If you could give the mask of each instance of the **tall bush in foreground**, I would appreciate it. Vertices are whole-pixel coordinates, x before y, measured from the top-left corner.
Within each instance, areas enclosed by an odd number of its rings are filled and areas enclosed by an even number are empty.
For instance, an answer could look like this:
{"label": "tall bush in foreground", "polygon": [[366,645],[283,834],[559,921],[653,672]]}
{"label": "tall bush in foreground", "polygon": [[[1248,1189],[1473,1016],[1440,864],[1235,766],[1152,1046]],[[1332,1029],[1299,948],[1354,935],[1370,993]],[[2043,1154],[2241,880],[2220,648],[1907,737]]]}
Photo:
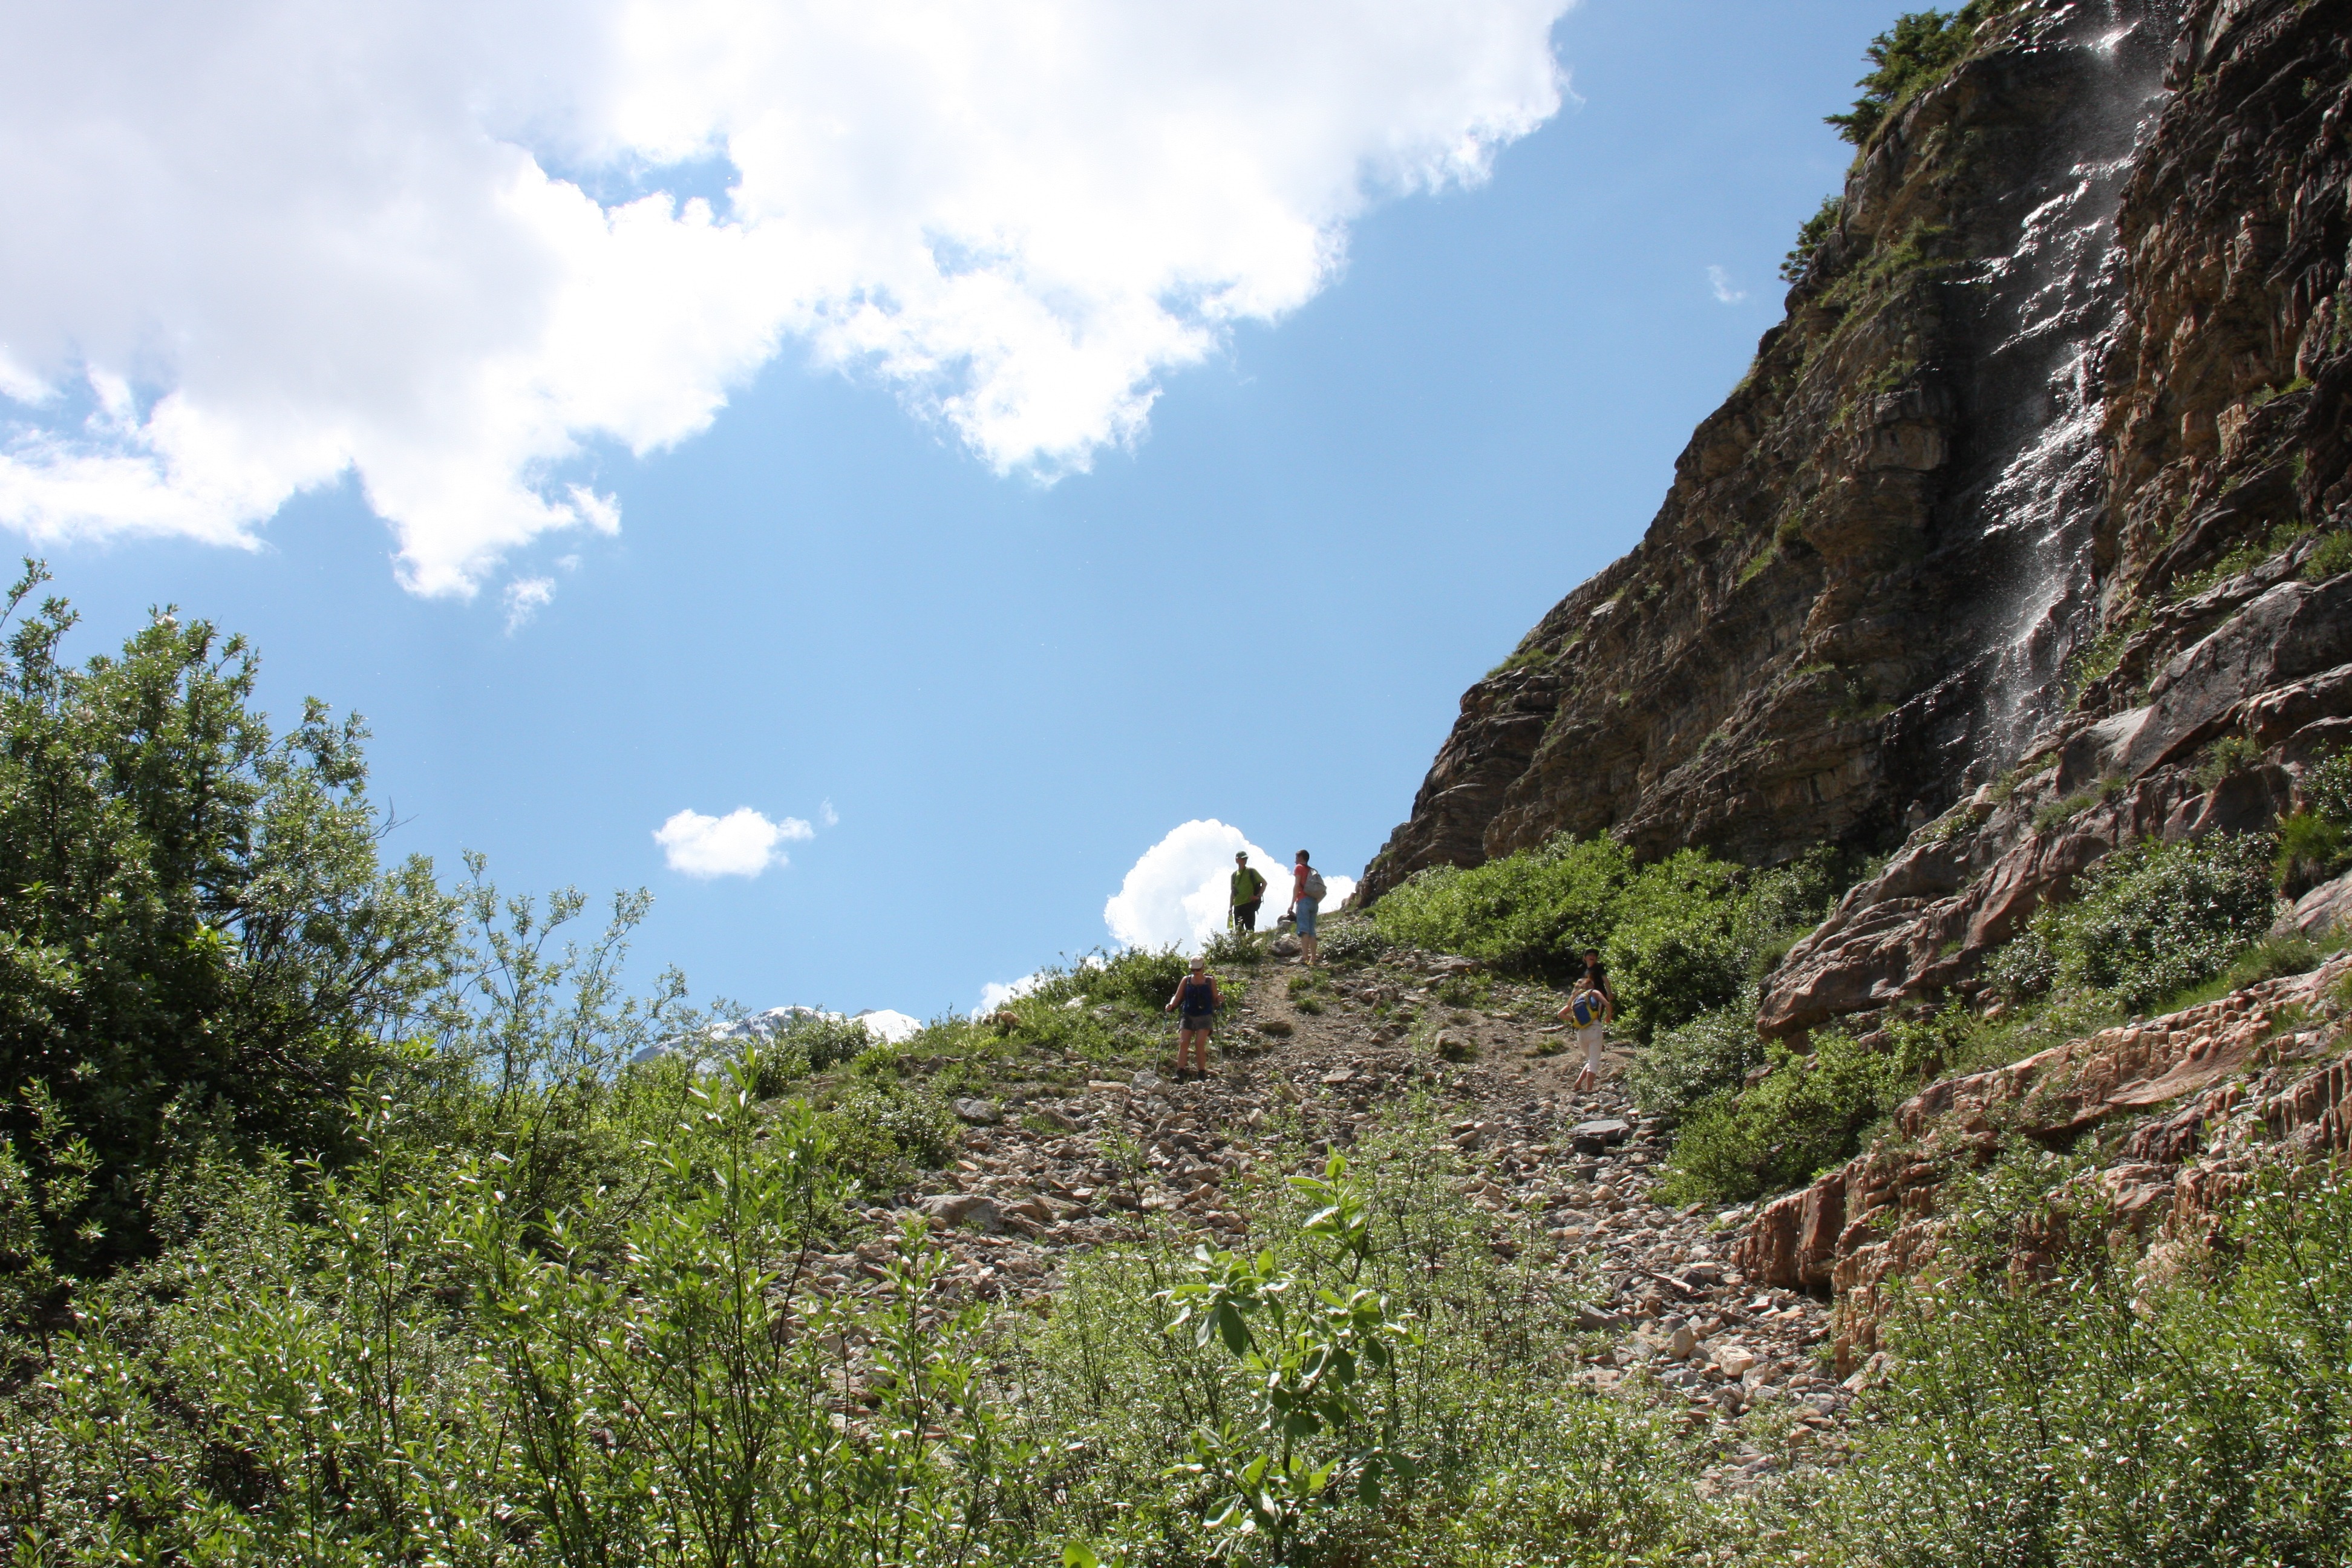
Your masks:
{"label": "tall bush in foreground", "polygon": [[[2352,1187],[2339,1173],[2293,1183],[2274,1175],[2231,1209],[2222,1244],[2168,1279],[2149,1279],[2128,1253],[2107,1253],[2100,1215],[2042,1191],[2065,1167],[2040,1156],[2026,1168],[1996,1169],[1948,1250],[1949,1272],[1915,1293],[1894,1334],[1902,1371],[1879,1401],[1870,1439],[1800,1526],[1814,1563],[1909,1568],[2234,1568],[2240,1564],[2336,1565],[2352,1559]],[[2011,1265],[2021,1242],[2047,1266],[2041,1276],[2022,1276]]]}
{"label": "tall bush in foreground", "polygon": [[149,1206],[160,1184],[215,1144],[252,1154],[268,1146],[329,1153],[342,1132],[345,1096],[393,1056],[390,1044],[446,973],[455,911],[421,858],[386,872],[377,861],[380,824],[364,794],[363,726],[310,700],[289,732],[275,734],[254,701],[257,662],[242,640],[160,611],[114,655],[70,665],[61,647],[77,617],[54,597],[16,619],[47,574],[30,563],[0,613],[13,626],[0,659],[0,1132],[37,1198],[45,1253],[68,1271],[100,1272],[150,1247]]}

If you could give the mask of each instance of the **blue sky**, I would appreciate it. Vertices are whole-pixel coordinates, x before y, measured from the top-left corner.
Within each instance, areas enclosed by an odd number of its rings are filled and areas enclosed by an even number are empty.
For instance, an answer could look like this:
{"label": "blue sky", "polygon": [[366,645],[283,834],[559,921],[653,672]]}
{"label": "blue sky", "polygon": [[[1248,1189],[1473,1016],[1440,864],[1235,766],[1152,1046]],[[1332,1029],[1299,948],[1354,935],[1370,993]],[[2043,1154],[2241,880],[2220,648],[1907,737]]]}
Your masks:
{"label": "blue sky", "polygon": [[[1820,120],[1851,100],[1862,47],[1894,8],[1832,0],[1585,0],[1550,31],[1572,95],[1531,133],[1496,138],[1487,180],[1381,200],[1340,226],[1347,259],[1269,321],[1244,310],[1209,325],[1213,351],[1144,378],[1157,395],[1134,437],[1005,471],[889,359],[844,357],[796,327],[699,429],[652,442],[593,434],[544,469],[619,513],[618,531],[549,525],[473,558],[475,595],[429,594],[357,477],[302,489],[247,528],[257,548],[205,542],[205,526],[128,531],[16,517],[86,616],[85,651],[119,638],[151,604],[170,602],[251,636],[264,653],[266,699],[282,712],[310,692],[369,719],[374,793],[402,818],[391,847],[429,853],[453,873],[460,848],[480,849],[509,889],[651,887],[658,901],[636,947],[645,968],[677,963],[702,995],[926,1014],[973,1005],[984,986],[1109,940],[1103,907],[1143,853],[1183,822],[1217,818],[1279,856],[1307,846],[1329,872],[1357,872],[1402,816],[1468,685],[1559,596],[1639,539],[1690,428],[1733,385],[1780,306],[1774,269],[1800,221],[1839,183],[1849,151]],[[653,833],[683,809],[719,816],[740,807],[811,825],[760,875],[698,879],[669,868]]]}

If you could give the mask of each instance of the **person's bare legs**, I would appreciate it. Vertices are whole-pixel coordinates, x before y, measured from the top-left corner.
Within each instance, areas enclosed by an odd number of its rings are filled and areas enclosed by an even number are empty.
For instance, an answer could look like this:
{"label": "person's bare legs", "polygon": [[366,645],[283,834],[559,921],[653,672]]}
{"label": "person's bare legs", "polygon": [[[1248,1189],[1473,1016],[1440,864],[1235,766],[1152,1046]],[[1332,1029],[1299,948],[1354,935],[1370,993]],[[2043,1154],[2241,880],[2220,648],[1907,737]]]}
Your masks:
{"label": "person's bare legs", "polygon": [[1207,1051],[1210,1031],[1186,1029],[1180,1032],[1177,1070],[1180,1076],[1186,1070],[1188,1063],[1197,1058],[1200,1071],[1205,1076],[1207,1069]]}
{"label": "person's bare legs", "polygon": [[1302,963],[1307,966],[1316,966],[1318,962],[1318,939],[1317,935],[1310,934],[1301,938],[1302,947]]}

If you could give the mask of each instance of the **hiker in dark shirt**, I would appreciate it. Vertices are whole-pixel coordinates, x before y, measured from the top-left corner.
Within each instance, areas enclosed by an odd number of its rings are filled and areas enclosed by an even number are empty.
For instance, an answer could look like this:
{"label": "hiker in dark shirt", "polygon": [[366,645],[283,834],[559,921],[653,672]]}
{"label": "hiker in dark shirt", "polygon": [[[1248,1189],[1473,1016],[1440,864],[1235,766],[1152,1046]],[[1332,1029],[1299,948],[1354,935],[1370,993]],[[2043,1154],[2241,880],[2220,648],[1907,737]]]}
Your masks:
{"label": "hiker in dark shirt", "polygon": [[1206,1077],[1208,1068],[1208,1050],[1214,1012],[1222,1000],[1215,980],[1206,973],[1205,959],[1197,956],[1191,961],[1189,975],[1182,981],[1162,1011],[1181,1013],[1176,1078],[1181,1081],[1186,1078],[1188,1059],[1197,1058],[1196,1076]]}
{"label": "hiker in dark shirt", "polygon": [[1617,1005],[1617,999],[1601,961],[1601,956],[1599,949],[1588,947],[1582,951],[1582,978],[1594,989],[1601,993],[1607,999],[1612,1013]]}

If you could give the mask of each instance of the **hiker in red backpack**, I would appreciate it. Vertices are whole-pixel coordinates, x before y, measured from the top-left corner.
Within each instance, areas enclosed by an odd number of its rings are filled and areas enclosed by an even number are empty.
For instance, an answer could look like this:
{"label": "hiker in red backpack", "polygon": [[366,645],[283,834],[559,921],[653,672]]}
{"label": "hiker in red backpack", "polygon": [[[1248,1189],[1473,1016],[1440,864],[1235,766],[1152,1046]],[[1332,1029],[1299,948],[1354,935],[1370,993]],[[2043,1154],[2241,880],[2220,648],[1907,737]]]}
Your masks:
{"label": "hiker in red backpack", "polygon": [[1317,918],[1319,905],[1327,891],[1325,881],[1311,865],[1309,852],[1303,849],[1297,854],[1294,870],[1294,887],[1291,909],[1302,949],[1302,964],[1314,967],[1318,962]]}
{"label": "hiker in red backpack", "polygon": [[1584,1064],[1572,1087],[1572,1092],[1583,1093],[1598,1088],[1605,1025],[1613,1019],[1613,1005],[1607,992],[1596,985],[1591,973],[1579,977],[1567,1004],[1558,1013],[1560,1020],[1570,1025],[1574,1037],[1584,1050]]}

